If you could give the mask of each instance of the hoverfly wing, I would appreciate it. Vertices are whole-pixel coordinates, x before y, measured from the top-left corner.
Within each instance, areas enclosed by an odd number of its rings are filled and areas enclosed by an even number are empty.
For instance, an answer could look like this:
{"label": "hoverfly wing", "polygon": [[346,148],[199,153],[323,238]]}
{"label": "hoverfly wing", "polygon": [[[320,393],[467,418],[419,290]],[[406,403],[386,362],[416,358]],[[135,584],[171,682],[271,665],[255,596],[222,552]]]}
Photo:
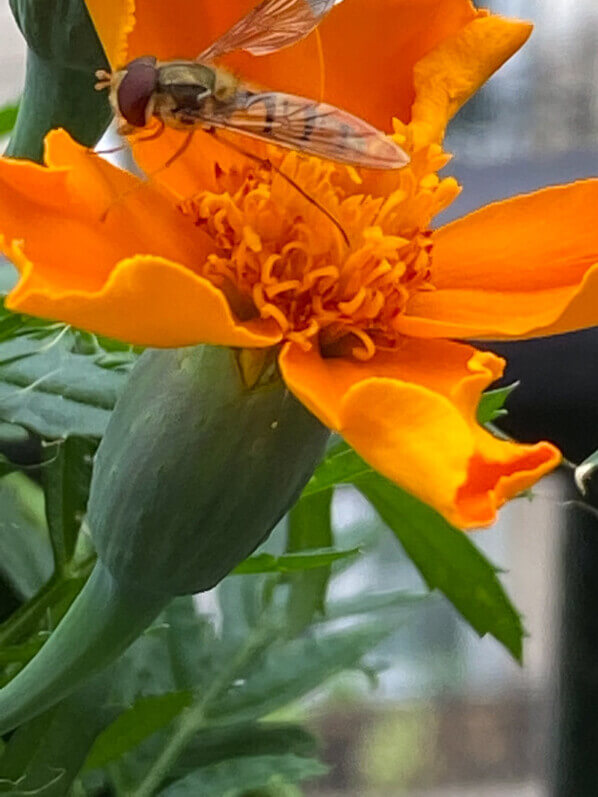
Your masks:
{"label": "hoverfly wing", "polygon": [[237,50],[244,50],[254,55],[265,55],[291,45],[306,37],[317,27],[324,16],[332,9],[337,0],[263,0],[259,4],[197,57],[201,61],[211,60]]}
{"label": "hoverfly wing", "polygon": [[409,162],[409,158],[404,151],[383,133],[363,120],[334,106],[293,95],[276,92],[253,92],[247,91],[238,93],[235,99],[203,121],[216,127],[230,130],[297,151],[357,167],[388,170],[401,168]]}

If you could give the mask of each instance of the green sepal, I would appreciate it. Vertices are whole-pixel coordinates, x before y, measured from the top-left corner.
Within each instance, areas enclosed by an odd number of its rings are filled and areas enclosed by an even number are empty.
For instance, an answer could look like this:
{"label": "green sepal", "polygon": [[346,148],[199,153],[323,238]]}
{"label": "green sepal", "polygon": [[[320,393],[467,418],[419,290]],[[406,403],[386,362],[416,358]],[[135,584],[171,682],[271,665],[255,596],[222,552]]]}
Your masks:
{"label": "green sepal", "polygon": [[95,145],[109,124],[111,113],[106,93],[94,90],[96,69],[108,68],[106,57],[83,0],[10,0],[12,11],[28,45],[25,86],[15,126],[6,154],[13,157],[27,158],[41,162],[43,155],[43,140],[49,130],[63,126],[80,144],[91,147]]}
{"label": "green sepal", "polygon": [[117,582],[102,563],[98,562],[84,587],[61,622],[37,655],[0,692],[0,736],[56,704],[123,652],[152,621],[169,601],[170,596],[144,593]]}
{"label": "green sepal", "polygon": [[227,348],[204,346],[174,350],[148,351],[141,356],[112,415],[96,456],[87,519],[97,553],[119,582],[173,595],[194,593],[211,588],[251,553],[295,502],[323,454],[329,431],[295,399],[278,377],[249,389],[243,379],[235,352]]}

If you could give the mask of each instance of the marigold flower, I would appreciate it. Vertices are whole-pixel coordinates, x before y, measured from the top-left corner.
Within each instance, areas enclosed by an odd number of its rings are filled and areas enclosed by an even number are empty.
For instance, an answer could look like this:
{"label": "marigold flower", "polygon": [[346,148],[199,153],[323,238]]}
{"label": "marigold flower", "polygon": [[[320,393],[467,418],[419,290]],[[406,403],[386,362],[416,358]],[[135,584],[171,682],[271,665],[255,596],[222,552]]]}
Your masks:
{"label": "marigold flower", "polygon": [[[363,117],[388,132],[412,156],[409,166],[398,172],[366,172],[242,140],[242,147],[267,158],[296,182],[317,204],[310,203],[274,170],[258,164],[202,132],[171,166],[158,171],[179,146],[181,134],[171,129],[152,141],[131,140],[138,163],[155,178],[145,183],[92,155],[58,130],[46,139],[46,168],[28,162],[4,160],[0,165],[0,225],[5,251],[21,270],[21,280],[6,302],[15,310],[56,319],[141,345],[171,347],[203,342],[257,350],[277,347],[280,372],[289,389],[324,423],[341,433],[371,465],[464,528],[491,524],[498,507],[558,464],[560,453],[550,444],[520,445],[494,437],[475,422],[480,393],[503,372],[503,359],[452,339],[525,337],[563,332],[596,323],[598,233],[591,217],[598,198],[598,181],[589,180],[499,202],[435,231],[431,221],[459,192],[456,180],[436,174],[449,160],[440,146],[448,120],[469,97],[528,37],[531,25],[478,11],[466,0],[345,0],[324,21],[319,32],[326,64],[324,99]],[[223,3],[175,0],[169,4],[126,0],[86,0],[113,67],[146,53],[163,59],[194,56],[253,4],[239,1]],[[321,90],[315,35],[268,58],[235,55],[226,62],[254,83],[314,97]],[[350,241],[349,246],[318,205],[339,220]]]}

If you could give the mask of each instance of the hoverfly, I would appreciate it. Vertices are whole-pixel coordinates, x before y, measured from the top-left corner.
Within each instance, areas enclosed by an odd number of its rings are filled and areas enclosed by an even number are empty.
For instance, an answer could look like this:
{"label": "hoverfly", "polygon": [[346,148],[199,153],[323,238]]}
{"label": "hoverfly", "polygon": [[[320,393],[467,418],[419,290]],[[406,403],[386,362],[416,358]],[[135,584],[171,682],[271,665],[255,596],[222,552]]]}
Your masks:
{"label": "hoverfly", "polygon": [[113,74],[100,70],[96,74],[99,81],[95,88],[109,88],[111,102],[119,123],[118,132],[127,135],[147,126],[154,116],[161,122],[160,132],[164,125],[189,132],[188,144],[193,131],[225,129],[300,152],[353,166],[375,169],[400,169],[410,160],[403,150],[381,132],[363,120],[332,105],[281,92],[254,90],[225,69],[212,64],[215,59],[237,50],[243,50],[255,55],[266,55],[296,43],[310,34],[333,7],[337,0],[263,0],[194,60],[160,62],[153,56],[138,57]]}

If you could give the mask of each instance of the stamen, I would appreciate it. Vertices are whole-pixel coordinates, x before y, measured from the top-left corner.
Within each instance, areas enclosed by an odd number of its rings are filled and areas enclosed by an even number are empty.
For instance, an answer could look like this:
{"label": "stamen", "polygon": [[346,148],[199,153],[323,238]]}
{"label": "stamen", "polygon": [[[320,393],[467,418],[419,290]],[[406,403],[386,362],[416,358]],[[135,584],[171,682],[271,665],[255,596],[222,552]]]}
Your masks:
{"label": "stamen", "polygon": [[[432,247],[429,226],[431,214],[455,189],[449,178],[438,181],[431,166],[442,160],[439,148],[429,147],[415,151],[410,165],[396,175],[395,188],[384,197],[354,193],[358,189],[347,167],[335,166],[313,158],[272,153],[269,157],[278,158],[287,177],[314,200],[310,203],[330,214],[351,233],[351,246],[347,251],[328,224],[314,223],[314,214],[281,189],[279,161],[272,168],[256,156],[249,164],[219,175],[220,193],[206,191],[180,204],[181,210],[210,236],[219,251],[209,256],[199,272],[224,291],[234,309],[248,317],[272,318],[280,329],[282,337],[305,350],[317,346],[326,357],[351,356],[360,361],[370,360],[377,351],[394,351],[401,343],[398,320],[416,291],[433,290],[431,274]],[[410,131],[406,129],[404,147],[411,146]],[[366,175],[363,186],[371,185]]]}

